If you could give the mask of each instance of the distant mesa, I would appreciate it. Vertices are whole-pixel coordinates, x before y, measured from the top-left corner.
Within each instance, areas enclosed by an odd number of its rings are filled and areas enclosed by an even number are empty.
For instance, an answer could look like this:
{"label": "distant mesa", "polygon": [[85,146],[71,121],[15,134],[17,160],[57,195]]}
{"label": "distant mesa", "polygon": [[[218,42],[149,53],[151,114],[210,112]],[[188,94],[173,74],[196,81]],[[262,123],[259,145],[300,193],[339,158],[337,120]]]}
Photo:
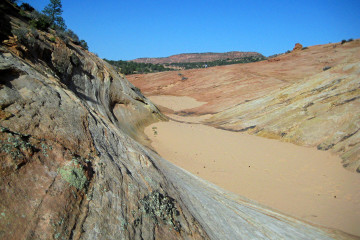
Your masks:
{"label": "distant mesa", "polygon": [[255,52],[250,52],[230,51],[232,52],[218,53],[209,52],[205,53],[186,53],[174,55],[168,57],[152,58],[138,58],[130,61],[141,63],[164,64],[177,63],[186,63],[205,62],[209,62],[219,60],[230,60],[243,58],[248,57],[263,57],[263,55],[259,53]]}

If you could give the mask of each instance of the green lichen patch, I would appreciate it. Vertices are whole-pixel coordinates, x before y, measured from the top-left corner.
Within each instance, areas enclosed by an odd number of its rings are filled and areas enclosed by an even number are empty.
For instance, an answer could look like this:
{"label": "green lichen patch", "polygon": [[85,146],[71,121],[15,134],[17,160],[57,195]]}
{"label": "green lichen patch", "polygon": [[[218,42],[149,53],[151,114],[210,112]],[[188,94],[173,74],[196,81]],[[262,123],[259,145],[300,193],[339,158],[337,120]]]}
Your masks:
{"label": "green lichen patch", "polygon": [[175,219],[179,215],[179,211],[176,208],[175,204],[175,200],[168,196],[164,195],[157,190],[152,192],[139,201],[141,205],[140,210],[149,216],[153,218],[157,223],[159,218],[166,224],[171,225],[176,231],[180,231],[180,223]]}
{"label": "green lichen patch", "polygon": [[6,175],[10,174],[14,171],[19,169],[26,164],[28,160],[37,150],[35,146],[31,144],[30,137],[31,136],[12,131],[7,128],[0,126],[0,175]]}
{"label": "green lichen patch", "polygon": [[20,134],[15,134],[10,132],[6,132],[3,129],[0,133],[5,134],[5,138],[2,139],[4,140],[0,140],[0,152],[2,152],[10,155],[14,159],[20,158],[24,156],[23,151],[32,150],[33,146],[27,141],[28,137]]}
{"label": "green lichen patch", "polygon": [[63,167],[59,169],[59,172],[62,178],[72,186],[73,186],[79,190],[83,190],[87,185],[88,184],[88,180],[82,167],[77,161],[78,160],[74,159],[72,161],[67,164]]}

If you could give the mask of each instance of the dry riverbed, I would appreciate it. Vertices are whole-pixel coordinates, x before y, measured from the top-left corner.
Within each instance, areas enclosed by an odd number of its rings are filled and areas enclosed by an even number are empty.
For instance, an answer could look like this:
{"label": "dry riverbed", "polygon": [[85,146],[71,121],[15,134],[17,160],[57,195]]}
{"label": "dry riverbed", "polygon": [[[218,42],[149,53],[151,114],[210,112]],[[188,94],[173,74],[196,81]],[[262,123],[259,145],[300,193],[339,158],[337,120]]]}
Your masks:
{"label": "dry riverbed", "polygon": [[[360,236],[360,174],[349,172],[342,167],[340,158],[328,152],[250,135],[222,130],[200,124],[208,116],[192,117],[183,117],[175,115],[168,115],[172,120],[168,122],[159,122],[146,127],[145,132],[152,142],[153,148],[164,158],[182,168],[225,189],[253,200],[292,216],[317,224],[341,230],[351,234]],[[156,104],[177,111],[199,106],[204,103],[198,102],[194,99],[187,97],[161,96],[148,97]]]}

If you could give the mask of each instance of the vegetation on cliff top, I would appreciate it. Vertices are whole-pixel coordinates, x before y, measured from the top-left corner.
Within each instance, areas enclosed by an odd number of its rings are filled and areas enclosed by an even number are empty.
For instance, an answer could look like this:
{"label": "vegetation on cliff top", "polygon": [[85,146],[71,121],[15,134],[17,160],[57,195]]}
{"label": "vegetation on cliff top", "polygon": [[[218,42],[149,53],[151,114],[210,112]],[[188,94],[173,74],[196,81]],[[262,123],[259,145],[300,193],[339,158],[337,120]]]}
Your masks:
{"label": "vegetation on cliff top", "polygon": [[35,9],[28,3],[23,3],[19,6],[16,0],[9,0],[13,5],[19,9],[19,13],[29,21],[31,29],[24,28],[20,28],[13,31],[14,34],[19,40],[30,41],[28,32],[31,32],[33,36],[36,35],[36,29],[39,30],[49,32],[49,28],[55,30],[57,35],[65,41],[70,40],[76,44],[81,46],[88,51],[88,43],[84,40],[80,40],[78,36],[70,29],[67,29],[65,22],[61,15],[63,11],[62,8],[61,0],[50,0],[50,3],[40,12]]}
{"label": "vegetation on cliff top", "polygon": [[142,73],[140,74],[147,73],[157,72],[168,71],[173,70],[173,69],[165,67],[164,66],[160,64],[142,63],[138,63],[130,61],[126,61],[118,60],[118,61],[103,59],[113,65],[117,70],[123,74],[127,75],[129,74]]}
{"label": "vegetation on cliff top", "polygon": [[262,56],[250,56],[239,58],[234,59],[230,59],[230,58],[222,60],[223,59],[213,61],[203,62],[199,62],[179,63],[172,63],[168,65],[178,67],[184,69],[189,69],[200,68],[218,66],[236,64],[243,63],[247,63],[261,61],[266,59],[267,58],[261,55]]}
{"label": "vegetation on cliff top", "polygon": [[261,61],[266,59],[266,57],[262,56],[251,56],[234,59],[229,59],[219,60],[204,62],[184,62],[165,64],[139,63],[131,61],[126,61],[118,60],[118,61],[103,59],[108,62],[117,68],[119,72],[126,75],[140,73],[140,74],[158,72],[169,71],[181,69],[190,69],[203,68],[217,66],[236,64],[243,63],[247,63]]}

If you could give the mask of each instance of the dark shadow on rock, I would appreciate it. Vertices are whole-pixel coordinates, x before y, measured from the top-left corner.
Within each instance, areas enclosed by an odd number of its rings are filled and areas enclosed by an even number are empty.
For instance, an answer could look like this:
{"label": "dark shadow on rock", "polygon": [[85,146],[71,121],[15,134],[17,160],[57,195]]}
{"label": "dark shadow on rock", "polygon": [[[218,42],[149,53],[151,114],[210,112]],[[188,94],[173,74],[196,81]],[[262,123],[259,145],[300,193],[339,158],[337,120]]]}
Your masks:
{"label": "dark shadow on rock", "polygon": [[10,19],[7,14],[14,12],[15,14],[16,10],[11,4],[10,4],[6,1],[2,0],[1,2],[0,0],[0,42],[1,44],[4,40],[8,39],[8,37],[12,35],[11,30],[12,28],[10,23]]}
{"label": "dark shadow on rock", "polygon": [[8,68],[6,69],[0,69],[0,84],[4,85],[10,88],[12,88],[11,80],[12,81],[18,78],[21,74],[22,76],[22,72],[17,70],[17,69],[12,68]]}

